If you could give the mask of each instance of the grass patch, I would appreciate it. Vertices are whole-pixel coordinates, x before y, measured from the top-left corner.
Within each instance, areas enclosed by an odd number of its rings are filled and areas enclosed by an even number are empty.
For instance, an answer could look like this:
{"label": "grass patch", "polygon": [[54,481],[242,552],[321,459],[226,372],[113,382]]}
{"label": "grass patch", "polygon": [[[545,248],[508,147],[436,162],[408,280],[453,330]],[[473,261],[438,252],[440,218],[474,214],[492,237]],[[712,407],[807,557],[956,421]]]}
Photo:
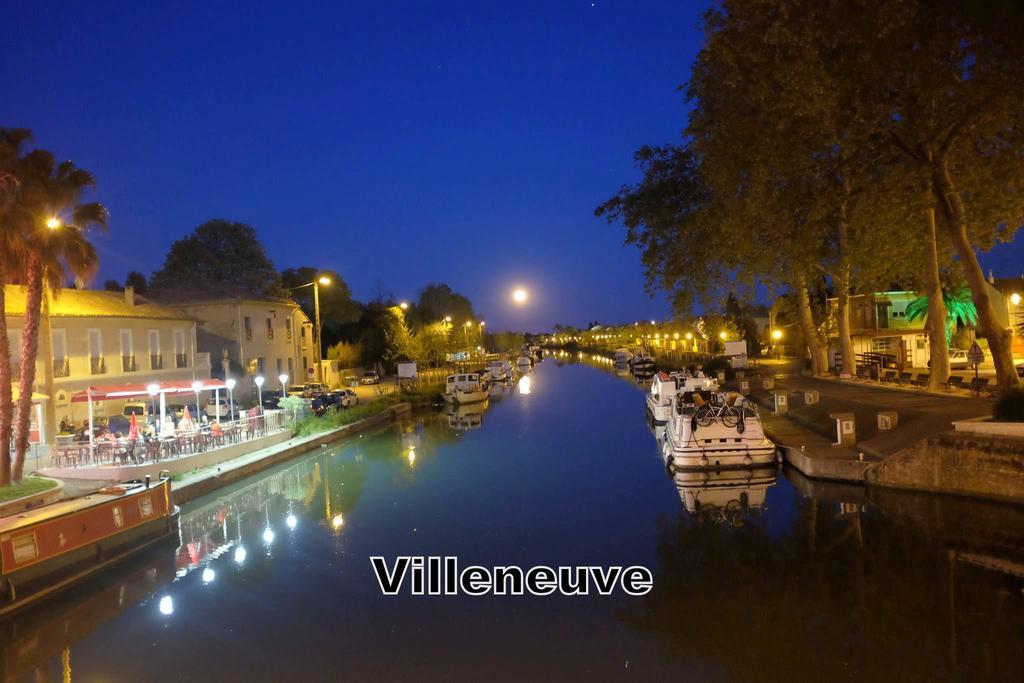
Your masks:
{"label": "grass patch", "polygon": [[295,423],[294,430],[296,436],[309,436],[342,427],[383,412],[400,401],[400,397],[388,395],[368,403],[358,405],[352,408],[336,411],[329,411],[322,416],[308,416]]}
{"label": "grass patch", "polygon": [[4,502],[45,491],[57,487],[57,482],[53,480],[42,478],[29,476],[24,478],[21,483],[5,487],[0,487],[0,502]]}

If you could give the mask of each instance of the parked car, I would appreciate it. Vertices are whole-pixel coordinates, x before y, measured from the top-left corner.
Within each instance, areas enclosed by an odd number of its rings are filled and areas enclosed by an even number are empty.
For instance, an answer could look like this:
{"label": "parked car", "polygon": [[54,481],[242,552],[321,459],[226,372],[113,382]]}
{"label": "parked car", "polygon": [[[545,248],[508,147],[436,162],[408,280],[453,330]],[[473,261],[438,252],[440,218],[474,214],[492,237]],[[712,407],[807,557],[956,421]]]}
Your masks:
{"label": "parked car", "polygon": [[337,395],[340,406],[344,408],[349,408],[359,404],[359,398],[355,391],[351,389],[342,389],[330,392],[333,395]]}
{"label": "parked car", "polygon": [[377,372],[372,370],[367,370],[360,379],[360,383],[366,385],[372,385],[379,384],[380,378]]}
{"label": "parked car", "polygon": [[287,391],[287,395],[292,396],[307,397],[306,391],[306,387],[303,385],[293,385],[288,387]]}
{"label": "parked car", "polygon": [[144,401],[129,401],[124,404],[121,415],[124,417],[129,419],[132,414],[136,415],[137,420],[144,417],[152,411],[149,403]]}
{"label": "parked car", "polygon": [[949,349],[949,363],[950,369],[968,369],[970,365],[967,351],[962,349]]}
{"label": "parked car", "polygon": [[205,406],[206,414],[210,417],[220,417],[222,418],[229,417],[230,408],[228,399],[224,398],[217,399],[212,397],[208,401],[206,407]]}
{"label": "parked car", "polygon": [[309,397],[315,397],[324,394],[326,390],[323,384],[319,383],[308,383],[304,386],[305,394]]}
{"label": "parked car", "polygon": [[279,402],[281,398],[281,394],[280,390],[262,391],[262,406],[264,410],[275,409],[279,409]]}

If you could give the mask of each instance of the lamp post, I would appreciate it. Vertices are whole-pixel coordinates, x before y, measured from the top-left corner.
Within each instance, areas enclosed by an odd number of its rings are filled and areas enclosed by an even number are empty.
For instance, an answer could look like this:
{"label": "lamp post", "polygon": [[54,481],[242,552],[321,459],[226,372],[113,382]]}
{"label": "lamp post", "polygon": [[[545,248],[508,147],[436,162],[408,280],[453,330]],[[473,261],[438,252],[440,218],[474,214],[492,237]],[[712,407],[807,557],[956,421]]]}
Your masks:
{"label": "lamp post", "polygon": [[233,397],[233,390],[236,385],[236,380],[233,378],[229,378],[225,381],[225,385],[228,391],[229,395],[229,404],[230,420],[233,422],[235,419]]}
{"label": "lamp post", "polygon": [[312,286],[314,297],[314,316],[316,351],[315,355],[316,371],[316,379],[318,383],[323,384],[322,367],[322,359],[321,324],[319,308],[319,285],[328,286],[332,283],[329,277],[322,275],[313,281],[290,289],[294,290]]}
{"label": "lamp post", "polygon": [[777,360],[780,360],[781,353],[780,355],[779,341],[782,336],[782,332],[779,328],[772,331],[771,337],[772,335],[773,344],[775,347]]}
{"label": "lamp post", "polygon": [[196,397],[196,418],[197,422],[201,422],[200,397],[200,393],[203,387],[203,383],[197,380],[192,383],[192,389],[194,390]]}
{"label": "lamp post", "polygon": [[151,399],[151,412],[155,423],[156,417],[157,412],[155,399],[159,392],[159,385],[155,383],[152,383],[147,386],[147,392]]}
{"label": "lamp post", "polygon": [[261,389],[264,383],[265,379],[262,375],[257,375],[253,381],[256,386],[258,394],[258,398],[259,412],[261,416],[263,413],[263,409]]}
{"label": "lamp post", "polygon": [[285,373],[281,373],[278,378],[280,382],[281,386],[282,398],[283,398],[287,395],[286,388],[286,383],[288,382],[289,376]]}

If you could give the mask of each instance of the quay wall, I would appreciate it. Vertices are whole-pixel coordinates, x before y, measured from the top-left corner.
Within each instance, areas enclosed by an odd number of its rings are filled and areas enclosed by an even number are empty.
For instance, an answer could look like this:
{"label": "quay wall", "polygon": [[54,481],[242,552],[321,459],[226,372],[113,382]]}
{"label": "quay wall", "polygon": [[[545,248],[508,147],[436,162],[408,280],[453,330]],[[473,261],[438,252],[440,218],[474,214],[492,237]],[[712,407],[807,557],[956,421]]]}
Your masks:
{"label": "quay wall", "polygon": [[1024,439],[988,436],[959,432],[931,436],[870,466],[865,473],[865,482],[870,486],[937,492],[996,499],[1024,504]]}

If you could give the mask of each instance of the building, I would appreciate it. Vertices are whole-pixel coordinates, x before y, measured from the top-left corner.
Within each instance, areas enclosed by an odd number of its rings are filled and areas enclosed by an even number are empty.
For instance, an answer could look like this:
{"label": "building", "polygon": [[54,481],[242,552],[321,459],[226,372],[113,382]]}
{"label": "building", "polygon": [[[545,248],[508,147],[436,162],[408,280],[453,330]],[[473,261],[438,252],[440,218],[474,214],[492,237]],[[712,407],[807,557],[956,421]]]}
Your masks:
{"label": "building", "polygon": [[[49,301],[49,318],[41,323],[34,392],[38,406],[33,420],[35,433],[42,422],[42,441],[52,443],[60,421],[85,422],[89,404],[71,402],[72,395],[91,386],[201,380],[210,377],[209,356],[196,351],[196,320],[178,309],[158,304],[136,295],[130,287],[123,292],[65,289]],[[5,287],[8,340],[10,345],[14,384],[17,388],[25,307],[25,287],[9,285]],[[124,400],[93,402],[94,416],[101,417],[120,413]]]}
{"label": "building", "polygon": [[[1024,273],[1017,277],[996,278],[990,273],[988,281],[992,289],[989,293],[1002,324],[1017,331],[1024,323]],[[1024,356],[1024,333],[1019,334],[1015,333],[1012,339],[1012,351],[1016,359]]]}
{"label": "building", "polygon": [[[876,353],[894,356],[895,362],[908,367],[927,367],[929,356],[929,347],[923,319],[912,321],[907,318],[906,310],[909,304],[920,297],[919,293],[908,291],[889,291],[854,295],[850,297],[851,336],[856,354]],[[836,313],[837,299],[828,300],[831,313]]]}
{"label": "building", "polygon": [[257,393],[253,378],[263,375],[267,389],[278,389],[280,375],[287,375],[289,385],[315,381],[315,346],[312,323],[297,303],[287,298],[238,296],[211,298],[184,295],[179,298],[161,294],[160,300],[180,311],[181,315],[197,320],[196,344],[199,351],[209,354],[212,361],[212,377],[225,379],[229,376],[237,379],[236,398],[242,402],[255,401]]}

